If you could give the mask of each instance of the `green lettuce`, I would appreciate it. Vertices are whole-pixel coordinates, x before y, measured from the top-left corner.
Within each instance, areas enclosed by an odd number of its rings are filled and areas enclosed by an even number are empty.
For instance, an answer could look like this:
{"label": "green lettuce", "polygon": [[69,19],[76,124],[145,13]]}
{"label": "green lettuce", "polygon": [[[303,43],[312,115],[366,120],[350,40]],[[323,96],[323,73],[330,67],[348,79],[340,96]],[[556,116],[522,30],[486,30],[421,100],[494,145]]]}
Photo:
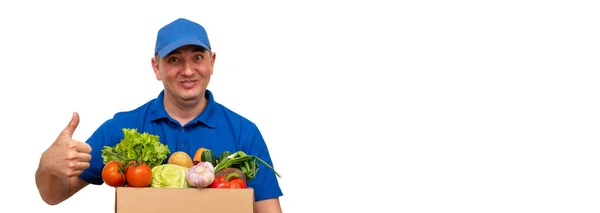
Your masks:
{"label": "green lettuce", "polygon": [[152,168],[162,164],[170,152],[168,146],[160,142],[159,136],[147,133],[140,133],[135,129],[123,128],[124,138],[117,144],[113,147],[109,146],[104,146],[102,152],[103,162],[105,164],[113,160],[117,160],[124,164],[132,160],[138,160],[145,163]]}

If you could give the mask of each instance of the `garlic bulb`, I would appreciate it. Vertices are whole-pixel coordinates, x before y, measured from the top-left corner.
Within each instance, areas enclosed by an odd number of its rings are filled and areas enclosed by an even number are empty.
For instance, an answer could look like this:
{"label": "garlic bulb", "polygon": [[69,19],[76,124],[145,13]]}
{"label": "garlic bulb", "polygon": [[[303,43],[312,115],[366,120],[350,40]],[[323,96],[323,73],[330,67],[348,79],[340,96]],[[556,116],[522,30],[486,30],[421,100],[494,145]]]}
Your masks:
{"label": "garlic bulb", "polygon": [[188,184],[194,187],[199,188],[204,188],[208,186],[214,181],[215,177],[215,170],[213,165],[209,162],[199,162],[198,164],[193,166],[187,170],[186,177]]}

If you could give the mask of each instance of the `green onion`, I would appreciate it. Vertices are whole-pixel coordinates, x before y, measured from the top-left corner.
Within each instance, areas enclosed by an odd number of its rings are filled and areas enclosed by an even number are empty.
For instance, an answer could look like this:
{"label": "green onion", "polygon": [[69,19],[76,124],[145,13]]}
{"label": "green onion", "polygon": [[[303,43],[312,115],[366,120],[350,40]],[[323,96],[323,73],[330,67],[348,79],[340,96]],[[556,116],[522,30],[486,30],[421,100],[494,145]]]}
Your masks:
{"label": "green onion", "polygon": [[215,172],[216,172],[222,169],[231,167],[240,169],[246,176],[246,180],[251,180],[255,178],[258,170],[259,170],[259,166],[257,160],[259,161],[269,168],[273,170],[278,177],[280,177],[279,173],[276,172],[273,167],[269,165],[263,160],[256,156],[248,155],[242,151],[238,151],[224,158],[222,162],[219,162],[215,168]]}

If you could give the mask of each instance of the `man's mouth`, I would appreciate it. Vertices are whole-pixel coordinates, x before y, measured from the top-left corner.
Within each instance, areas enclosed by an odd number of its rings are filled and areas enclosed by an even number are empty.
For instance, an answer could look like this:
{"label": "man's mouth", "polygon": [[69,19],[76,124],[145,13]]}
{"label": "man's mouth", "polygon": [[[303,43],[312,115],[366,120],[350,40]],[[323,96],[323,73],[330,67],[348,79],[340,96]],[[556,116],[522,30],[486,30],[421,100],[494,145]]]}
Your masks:
{"label": "man's mouth", "polygon": [[180,81],[180,83],[185,89],[189,89],[194,88],[197,83],[198,80],[183,80],[185,81]]}

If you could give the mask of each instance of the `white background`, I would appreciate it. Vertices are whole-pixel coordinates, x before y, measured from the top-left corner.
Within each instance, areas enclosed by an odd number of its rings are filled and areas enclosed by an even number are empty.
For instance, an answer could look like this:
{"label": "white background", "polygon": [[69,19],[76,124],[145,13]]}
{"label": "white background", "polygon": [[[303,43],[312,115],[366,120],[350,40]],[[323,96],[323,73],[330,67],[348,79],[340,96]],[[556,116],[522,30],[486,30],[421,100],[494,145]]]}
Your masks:
{"label": "white background", "polygon": [[134,3],[130,1],[3,1],[0,5],[0,41],[2,162],[0,194],[17,201],[2,200],[0,212],[15,208],[20,212],[114,212],[114,190],[107,186],[90,186],[58,206],[48,206],[40,198],[35,186],[34,175],[40,155],[68,123],[72,112],[79,112],[82,120],[73,138],[84,141],[103,122],[117,112],[132,109],[155,97],[163,86],[154,76],[150,65],[157,29],[176,18],[185,17],[203,24],[207,29],[217,57],[213,78],[209,86],[218,101],[257,123],[268,143],[276,169],[283,174],[280,183],[285,195],[280,199],[285,212],[327,212],[331,211],[394,212],[600,212],[599,132],[600,126],[600,38],[600,8],[591,1],[538,1],[521,0],[517,1],[342,1],[298,1],[294,3],[255,1],[146,1]]}

